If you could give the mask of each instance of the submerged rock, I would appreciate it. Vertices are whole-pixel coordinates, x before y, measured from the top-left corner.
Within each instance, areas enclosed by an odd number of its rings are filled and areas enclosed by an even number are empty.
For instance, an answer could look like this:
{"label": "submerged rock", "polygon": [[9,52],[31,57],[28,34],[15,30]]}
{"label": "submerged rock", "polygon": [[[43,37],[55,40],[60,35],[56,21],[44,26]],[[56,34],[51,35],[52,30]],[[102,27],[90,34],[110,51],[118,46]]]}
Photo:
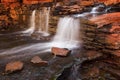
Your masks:
{"label": "submerged rock", "polygon": [[48,62],[47,61],[43,61],[39,56],[36,56],[32,58],[31,61],[33,63],[40,66],[44,66],[48,64]]}
{"label": "submerged rock", "polygon": [[11,62],[6,65],[5,70],[6,73],[10,73],[24,69],[23,68],[23,62],[19,61],[14,61],[16,62]]}
{"label": "submerged rock", "polygon": [[67,49],[63,48],[53,47],[52,48],[51,50],[54,55],[59,56],[64,56],[62,57],[68,56],[68,55],[71,51]]}

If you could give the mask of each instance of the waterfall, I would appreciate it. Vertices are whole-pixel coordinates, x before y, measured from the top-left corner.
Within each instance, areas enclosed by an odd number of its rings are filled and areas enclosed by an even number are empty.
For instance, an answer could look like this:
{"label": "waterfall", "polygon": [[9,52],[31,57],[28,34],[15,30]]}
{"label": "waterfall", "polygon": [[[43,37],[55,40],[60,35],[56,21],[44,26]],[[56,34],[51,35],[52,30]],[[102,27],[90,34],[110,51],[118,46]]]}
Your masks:
{"label": "waterfall", "polygon": [[92,8],[91,12],[90,13],[94,15],[91,17],[95,17],[98,13],[102,13],[104,10],[104,9],[99,11],[100,8],[104,8],[104,5],[99,5],[97,6]]}
{"label": "waterfall", "polygon": [[32,13],[31,17],[30,18],[30,28],[29,28],[26,30],[21,33],[26,33],[30,35],[34,32],[35,28],[35,15],[36,11],[35,9]]}
{"label": "waterfall", "polygon": [[[29,36],[34,33],[39,33],[43,36],[48,36],[49,34],[48,30],[49,24],[50,8],[51,7],[43,7],[39,12],[39,14],[35,13],[38,11],[35,10],[33,11],[31,16],[30,19],[30,28],[29,28],[26,30],[21,32],[24,33],[29,35]],[[39,24],[37,27],[36,22],[37,20],[39,23]],[[39,15],[39,18],[35,16]]]}
{"label": "waterfall", "polygon": [[49,21],[50,11],[50,7],[46,8],[46,7],[42,10],[40,10],[39,17],[40,18],[39,21],[39,26],[38,31],[39,33],[43,33],[43,36],[48,36],[49,34],[48,33]]}
{"label": "waterfall", "polygon": [[97,16],[99,13],[106,13],[107,12],[106,9],[102,9],[104,8],[104,5],[101,5],[100,3],[100,5],[93,7],[90,12],[85,12],[81,14],[72,15],[75,17],[88,18]]}
{"label": "waterfall", "polygon": [[80,23],[79,19],[67,16],[63,18],[60,18],[58,23],[57,30],[56,34],[53,39],[53,43],[52,46],[56,47],[67,48],[78,47],[80,40],[80,35],[79,37],[80,33]]}

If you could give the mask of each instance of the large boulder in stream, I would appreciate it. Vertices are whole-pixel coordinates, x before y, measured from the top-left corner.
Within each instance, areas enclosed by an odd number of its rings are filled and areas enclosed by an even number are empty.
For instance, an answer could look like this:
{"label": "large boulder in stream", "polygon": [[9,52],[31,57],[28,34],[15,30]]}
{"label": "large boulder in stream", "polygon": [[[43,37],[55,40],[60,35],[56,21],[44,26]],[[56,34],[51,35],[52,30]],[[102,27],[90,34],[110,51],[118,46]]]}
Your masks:
{"label": "large boulder in stream", "polygon": [[68,56],[71,51],[67,49],[64,48],[52,47],[51,51],[54,55],[59,56],[64,56],[62,57]]}

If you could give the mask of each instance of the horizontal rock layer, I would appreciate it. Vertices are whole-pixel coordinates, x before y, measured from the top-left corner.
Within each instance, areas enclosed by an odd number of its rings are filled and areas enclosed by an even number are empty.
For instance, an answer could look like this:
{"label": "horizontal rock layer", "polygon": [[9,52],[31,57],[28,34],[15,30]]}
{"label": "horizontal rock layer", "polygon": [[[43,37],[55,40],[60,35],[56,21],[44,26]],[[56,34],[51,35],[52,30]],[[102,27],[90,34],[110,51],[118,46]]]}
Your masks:
{"label": "horizontal rock layer", "polygon": [[[111,20],[113,20],[112,23],[110,23],[106,25],[102,25],[102,27],[100,28],[98,28],[98,25],[95,25],[91,23],[86,22],[88,23],[83,23],[83,25],[82,29],[81,29],[84,36],[83,37],[84,47],[87,49],[93,49],[104,53],[108,53],[109,55],[109,53],[117,56],[120,57],[120,24],[116,23],[118,21],[114,20],[114,18],[115,20],[117,16],[115,17],[115,16],[113,17],[113,16],[109,16],[109,18],[113,18]],[[101,19],[101,20],[98,20],[102,22],[102,21],[103,20],[104,22],[105,18]],[[114,13],[112,14],[116,14],[118,13]],[[98,18],[100,17],[99,15]],[[111,15],[111,13],[109,14]],[[115,23],[117,24],[114,24]]]}

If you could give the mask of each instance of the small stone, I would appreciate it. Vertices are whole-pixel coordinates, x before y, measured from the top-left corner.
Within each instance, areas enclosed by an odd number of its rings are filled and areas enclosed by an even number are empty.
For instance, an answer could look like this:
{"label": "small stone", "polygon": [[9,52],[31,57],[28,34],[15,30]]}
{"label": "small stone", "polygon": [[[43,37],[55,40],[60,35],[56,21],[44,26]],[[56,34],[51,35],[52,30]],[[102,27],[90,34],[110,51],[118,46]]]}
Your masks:
{"label": "small stone", "polygon": [[31,61],[31,62],[40,66],[44,66],[48,64],[48,62],[47,61],[43,61],[39,56],[36,56],[32,58]]}
{"label": "small stone", "polygon": [[23,68],[23,62],[19,61],[14,61],[16,62],[11,62],[6,65],[5,70],[6,73],[10,73],[24,69]]}
{"label": "small stone", "polygon": [[54,55],[59,56],[63,56],[64,57],[68,55],[71,51],[67,49],[63,48],[54,47],[53,46],[51,50]]}

